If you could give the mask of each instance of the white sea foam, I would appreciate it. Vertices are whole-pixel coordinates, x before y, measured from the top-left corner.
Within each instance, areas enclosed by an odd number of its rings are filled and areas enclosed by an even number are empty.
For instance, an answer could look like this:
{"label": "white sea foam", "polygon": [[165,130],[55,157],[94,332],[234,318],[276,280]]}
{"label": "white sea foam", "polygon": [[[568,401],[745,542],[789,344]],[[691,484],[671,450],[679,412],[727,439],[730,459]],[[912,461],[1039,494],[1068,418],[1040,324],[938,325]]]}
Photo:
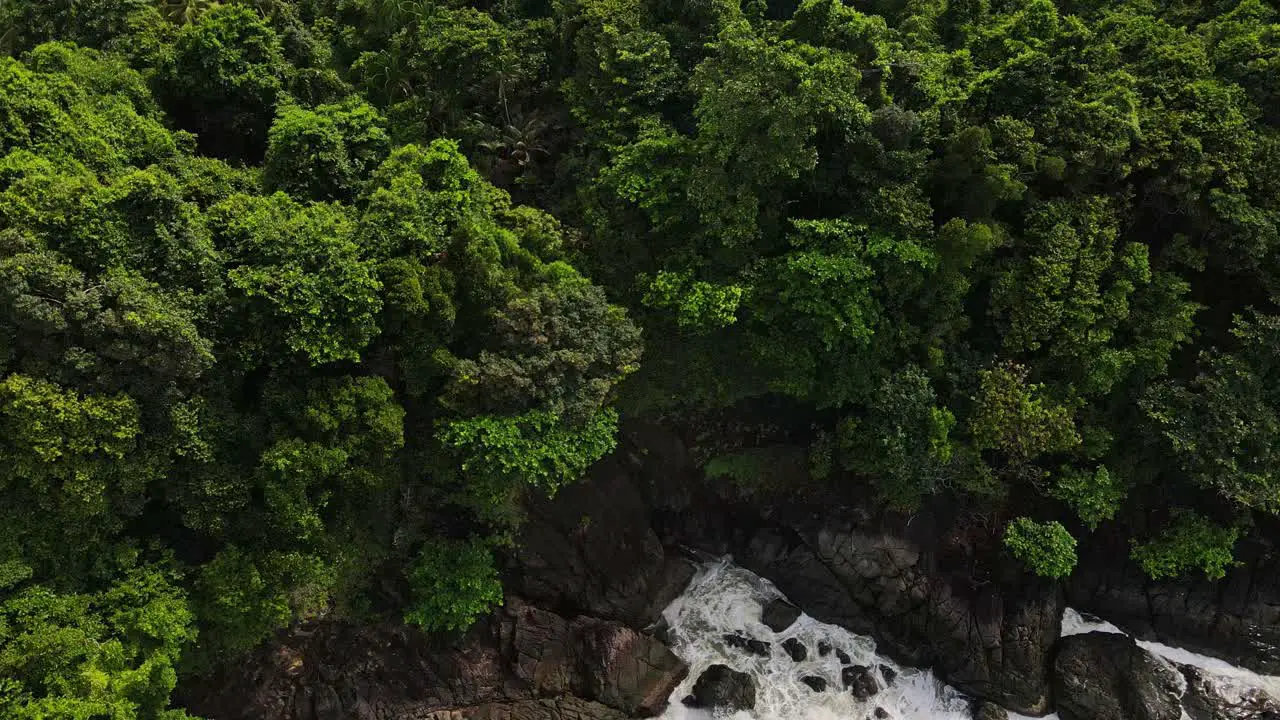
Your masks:
{"label": "white sea foam", "polygon": [[[723,559],[702,564],[687,590],[664,611],[673,651],[690,665],[690,675],[674,692],[662,720],[711,720],[711,712],[685,707],[680,700],[690,694],[698,676],[712,664],[723,664],[751,676],[757,688],[756,708],[729,716],[729,720],[862,720],[875,717],[876,708],[884,709],[892,720],[969,720],[971,700],[939,679],[930,671],[901,666],[876,653],[875,641],[804,615],[779,634],[761,622],[762,609],[772,600],[784,596],[771,583]],[[1258,687],[1280,698],[1280,677],[1261,675],[1214,658],[1158,643],[1139,641],[1140,645],[1168,661],[1203,668],[1224,692],[1235,693]],[[863,702],[843,688],[837,649],[847,654],[853,664],[871,667],[883,690]],[[1095,631],[1124,633],[1113,624],[1066,609],[1061,630],[1064,636]],[[727,644],[725,635],[740,635],[770,643],[770,654],[761,658]],[[782,643],[793,637],[807,648],[807,659],[796,663],[783,649]],[[826,692],[815,692],[800,680],[811,675],[827,680]],[[818,654],[819,643],[829,644],[833,649],[826,657]],[[881,674],[886,667],[898,676],[889,684]],[[1009,713],[1010,720],[1034,720],[1028,716]],[[1039,720],[1059,720],[1053,713]]]}

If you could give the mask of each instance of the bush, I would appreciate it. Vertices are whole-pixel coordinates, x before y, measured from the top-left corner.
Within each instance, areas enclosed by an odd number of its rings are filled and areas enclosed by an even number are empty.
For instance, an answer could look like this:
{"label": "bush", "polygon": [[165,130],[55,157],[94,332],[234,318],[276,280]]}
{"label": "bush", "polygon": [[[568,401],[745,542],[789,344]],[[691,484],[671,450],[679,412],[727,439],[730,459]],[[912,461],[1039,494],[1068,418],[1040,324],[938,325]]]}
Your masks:
{"label": "bush", "polygon": [[1225,576],[1228,567],[1239,564],[1233,558],[1232,550],[1241,530],[1235,527],[1221,527],[1193,511],[1179,509],[1159,535],[1143,543],[1134,541],[1131,556],[1152,579],[1180,577],[1197,568],[1203,571],[1210,580],[1217,580]]}
{"label": "bush", "polygon": [[1077,564],[1076,539],[1058,521],[1038,522],[1026,517],[1019,517],[1008,524],[1004,537],[1004,544],[1017,559],[1038,575],[1051,578],[1061,578],[1069,575]]}
{"label": "bush", "polygon": [[490,550],[481,542],[473,538],[466,541],[433,538],[423,546],[407,574],[413,598],[405,612],[405,620],[429,630],[462,630],[503,601],[502,589]]}

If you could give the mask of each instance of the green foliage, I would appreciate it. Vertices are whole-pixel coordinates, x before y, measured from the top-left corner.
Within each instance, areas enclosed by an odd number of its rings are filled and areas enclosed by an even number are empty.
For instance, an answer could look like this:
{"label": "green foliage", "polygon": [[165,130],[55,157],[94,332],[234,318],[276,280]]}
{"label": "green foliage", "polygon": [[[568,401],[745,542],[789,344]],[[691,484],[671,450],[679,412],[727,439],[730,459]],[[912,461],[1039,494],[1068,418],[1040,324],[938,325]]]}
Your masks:
{"label": "green foliage", "polygon": [[1181,577],[1193,570],[1201,570],[1211,581],[1225,577],[1228,568],[1239,563],[1233,560],[1233,548],[1240,536],[1240,527],[1221,527],[1193,510],[1176,509],[1167,525],[1156,536],[1141,542],[1134,540],[1131,556],[1149,576],[1156,579]]}
{"label": "green foliage", "polygon": [[[1089,526],[1138,527],[1180,505],[1241,519],[1229,529],[1183,511],[1133,554],[1151,576],[1224,573],[1253,513],[1280,513],[1280,319],[1280,175],[1280,15],[1265,2],[763,2],[598,0],[467,4],[413,1],[0,0],[0,664],[0,716],[165,718],[176,666],[207,670],[300,618],[402,616],[430,628],[459,629],[500,600],[492,553],[520,527],[524,494],[555,492],[613,449],[622,407],[693,432],[712,417],[765,432],[711,438],[707,472],[786,494],[807,440],[814,492],[855,493],[907,512],[936,496],[988,518],[1059,506]],[[1059,578],[1074,565],[1074,541],[1059,525],[1018,518],[1005,533],[1009,550],[1035,571]]]}
{"label": "green foliage", "polygon": [[423,545],[407,572],[412,598],[405,612],[405,621],[430,630],[462,630],[495,606],[502,603],[503,595],[491,552],[485,544],[473,538],[465,541],[437,539]]}
{"label": "green foliage", "polygon": [[234,256],[248,260],[227,269],[228,283],[235,292],[231,302],[243,319],[247,343],[269,354],[282,340],[289,350],[303,354],[314,364],[358,359],[360,351],[378,332],[376,321],[381,306],[380,287],[371,263],[361,257],[361,251],[354,239],[355,225],[345,207],[321,204],[301,205],[281,193],[265,197],[234,196],[210,209],[210,224],[216,240]]}
{"label": "green foliage", "polygon": [[1280,434],[1280,424],[1275,383],[1279,377],[1276,351],[1280,346],[1280,318],[1255,313],[1236,317],[1231,329],[1234,350],[1212,349],[1200,353],[1198,375],[1185,382],[1166,382],[1153,387],[1142,403],[1151,429],[1170,448],[1179,468],[1196,484],[1247,506],[1270,512],[1280,512],[1280,467],[1273,442]]}
{"label": "green foliage", "polygon": [[703,281],[695,281],[687,274],[661,271],[648,283],[643,303],[650,307],[672,310],[676,313],[677,324],[683,328],[720,328],[734,324],[737,319],[737,313],[743,294],[743,287],[736,285],[723,286]]}
{"label": "green foliage", "polygon": [[269,189],[284,191],[295,196],[319,201],[352,200],[389,152],[389,140],[382,126],[383,122],[378,112],[366,103],[354,98],[341,105],[321,105],[313,110],[292,106],[283,108],[271,126],[264,166],[264,180]]}
{"label": "green foliage", "polygon": [[956,421],[949,409],[938,407],[936,394],[927,376],[917,367],[907,367],[881,383],[863,417],[847,419],[840,429],[840,453],[845,469],[869,475],[881,498],[893,507],[905,510],[916,509],[924,496],[942,491],[955,471],[951,433]]}
{"label": "green foliage", "polygon": [[437,433],[443,445],[454,450],[459,458],[459,467],[478,492],[490,492],[495,499],[503,497],[513,487],[531,485],[552,493],[567,482],[580,478],[589,465],[611,451],[616,444],[617,414],[612,410],[603,410],[579,424],[570,424],[558,415],[536,410],[516,416],[488,416],[444,421]]}
{"label": "green foliage", "polygon": [[1080,438],[1075,428],[1068,408],[1053,403],[1043,396],[1045,386],[1027,382],[1028,374],[1026,368],[1011,363],[979,372],[980,386],[969,428],[977,448],[983,450],[997,450],[1014,463],[1024,463],[1044,454],[1068,451],[1080,444]]}
{"label": "green foliage", "polygon": [[[291,3],[169,4],[170,24],[153,7],[106,0],[35,8],[4,3],[0,16],[29,18],[34,25],[4,40],[30,50],[21,59],[0,56],[0,670],[0,714],[7,718],[182,718],[168,703],[180,671],[212,672],[296,620],[403,613],[426,627],[462,629],[502,598],[491,550],[519,524],[522,493],[553,491],[579,478],[616,444],[615,386],[638,367],[641,333],[622,310],[566,260],[568,232],[554,217],[513,200],[479,175],[454,141],[431,138],[392,150],[390,137],[416,133],[337,80],[326,25],[311,26]],[[484,13],[441,11],[415,32],[439,77],[508,34]],[[454,101],[478,89],[439,86],[422,99]],[[103,50],[32,42],[43,36],[83,39]],[[412,599],[384,581],[398,573],[412,580]],[[472,35],[439,36],[458,18],[471,23]],[[522,48],[541,30],[531,29],[510,42]],[[139,565],[137,547],[162,560]]]}
{"label": "green foliage", "polygon": [[1055,480],[1055,486],[1050,490],[1050,494],[1066,503],[1073,508],[1081,520],[1093,530],[1099,523],[1114,517],[1125,497],[1125,489],[1112,475],[1105,466],[1100,466],[1091,471],[1073,468],[1064,468]]}
{"label": "green foliage", "polygon": [[267,149],[269,128],[284,90],[286,63],[281,41],[274,29],[250,6],[238,2],[215,5],[177,33],[170,55],[159,68],[156,80],[158,98],[179,127],[197,134],[202,151],[208,154],[228,159],[260,160]]}
{"label": "green foliage", "polygon": [[1038,575],[1050,578],[1062,578],[1070,575],[1077,563],[1076,539],[1057,521],[1038,522],[1026,517],[1017,517],[1005,527],[1004,544],[1011,554]]}
{"label": "green foliage", "polygon": [[194,641],[196,634],[185,594],[176,583],[179,578],[164,566],[126,564],[120,568],[117,582],[99,594],[67,594],[39,584],[26,586],[0,602],[0,671],[7,682],[0,691],[0,708],[7,717],[26,720],[55,717],[86,717],[137,718],[166,716],[169,695],[177,683],[176,667],[180,653]]}

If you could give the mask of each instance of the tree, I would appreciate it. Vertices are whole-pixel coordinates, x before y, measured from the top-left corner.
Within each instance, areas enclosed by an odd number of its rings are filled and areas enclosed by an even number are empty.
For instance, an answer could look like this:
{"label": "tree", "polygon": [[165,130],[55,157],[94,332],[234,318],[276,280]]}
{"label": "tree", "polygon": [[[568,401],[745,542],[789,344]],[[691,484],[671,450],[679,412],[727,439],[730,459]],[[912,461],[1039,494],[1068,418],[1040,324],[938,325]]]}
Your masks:
{"label": "tree", "polygon": [[178,126],[197,134],[200,149],[206,154],[229,159],[260,161],[268,146],[268,131],[284,88],[286,64],[280,40],[276,33],[256,11],[241,3],[217,4],[180,30],[174,42],[172,55],[158,71],[156,78],[157,97]]}
{"label": "tree", "polygon": [[354,239],[355,225],[345,207],[322,204],[301,205],[280,192],[266,197],[236,195],[209,209],[209,222],[218,246],[238,260],[227,269],[231,308],[243,322],[235,338],[244,344],[248,362],[267,360],[281,344],[316,364],[359,359],[361,350],[377,333],[377,313],[381,310],[380,286],[371,262],[365,259]]}
{"label": "tree", "polygon": [[382,118],[376,110],[363,101],[353,98],[340,105],[321,105],[312,110],[292,106],[283,108],[271,126],[264,166],[264,181],[269,189],[283,191],[294,196],[320,201],[351,201],[358,195],[364,184],[389,152],[389,140],[382,126]]}

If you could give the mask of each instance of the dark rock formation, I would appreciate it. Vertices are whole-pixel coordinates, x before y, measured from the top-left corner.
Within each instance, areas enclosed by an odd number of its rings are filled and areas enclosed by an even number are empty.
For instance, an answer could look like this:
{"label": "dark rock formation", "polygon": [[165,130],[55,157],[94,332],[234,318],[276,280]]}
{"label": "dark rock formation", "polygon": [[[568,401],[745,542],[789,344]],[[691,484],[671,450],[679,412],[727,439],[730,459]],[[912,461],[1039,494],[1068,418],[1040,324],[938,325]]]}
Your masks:
{"label": "dark rock formation", "polygon": [[787,598],[808,615],[875,638],[879,649],[903,664],[934,668],[949,682],[971,695],[987,698],[1024,713],[1039,714],[1049,710],[1049,667],[1052,648],[1059,634],[1064,597],[1057,585],[1029,575],[1003,557],[997,531],[958,514],[947,502],[911,517],[867,511],[855,494],[840,499],[829,486],[807,494],[803,475],[785,484],[787,492],[779,496],[741,498],[734,489],[701,481],[696,467],[679,467],[687,453],[673,434],[651,426],[631,426],[631,439],[651,449],[644,457],[662,471],[640,471],[661,540],[670,545],[688,545],[713,554],[731,553],[740,565],[772,581]]}
{"label": "dark rock formation", "polygon": [[873,696],[881,689],[870,667],[859,665],[852,665],[842,669],[841,677],[843,686],[850,691],[854,697],[860,700],[864,700]]}
{"label": "dark rock formation", "polygon": [[748,674],[735,671],[724,665],[717,664],[711,666],[698,677],[693,690],[694,707],[733,711],[754,709],[756,700],[756,690],[753,680]]}
{"label": "dark rock formation", "polygon": [[1004,708],[994,703],[984,701],[975,703],[972,713],[973,720],[1008,720],[1008,713]]}
{"label": "dark rock formation", "polygon": [[890,717],[890,713],[882,707],[876,707],[874,713],[874,717],[878,720],[884,720]]}
{"label": "dark rock formation", "polygon": [[567,614],[578,614],[616,620],[640,629],[657,621],[662,610],[684,590],[694,571],[692,565],[678,555],[665,551],[650,523],[650,508],[639,491],[623,454],[615,454],[595,465],[588,480],[565,487],[552,499],[534,497],[528,504],[529,517],[524,526],[507,585],[509,591],[539,605]]}
{"label": "dark rock formation", "polygon": [[1179,720],[1181,713],[1180,699],[1185,682],[1173,666],[1138,646],[1132,638],[1118,634],[1094,632],[1062,638],[1054,664],[1053,685],[1059,714],[1062,720]]}
{"label": "dark rock formation", "polygon": [[819,641],[817,649],[820,657],[826,657],[830,654],[832,650],[832,646],[828,642],[824,641]]}
{"label": "dark rock formation", "polygon": [[1186,692],[1182,699],[1182,707],[1193,720],[1280,720],[1280,700],[1259,687],[1249,687],[1237,678],[1219,675],[1193,666],[1179,665],[1179,670],[1187,682]]}
{"label": "dark rock formation", "polygon": [[810,687],[815,692],[824,692],[827,688],[827,680],[823,678],[815,676],[805,676],[801,678],[801,682]]}
{"label": "dark rock formation", "polygon": [[782,643],[782,647],[793,660],[797,662],[805,660],[808,655],[808,651],[804,644],[795,638],[789,638]]}
{"label": "dark rock formation", "polygon": [[628,720],[626,715],[601,704],[572,697],[531,700],[487,704],[434,712],[421,716],[421,720]]}
{"label": "dark rock formation", "polygon": [[887,684],[892,685],[898,675],[898,672],[888,665],[881,664],[879,667],[881,674]]}
{"label": "dark rock formation", "polygon": [[837,648],[836,653],[837,658],[842,665],[849,665],[852,661],[849,655],[842,650]]}
{"label": "dark rock formation", "polygon": [[783,599],[774,599],[762,610],[762,622],[775,632],[781,632],[787,629],[798,619],[802,612],[798,607]]}
{"label": "dark rock formation", "polygon": [[763,657],[767,657],[770,653],[771,644],[766,642],[739,635],[725,634],[723,638],[727,645],[753,655]]}
{"label": "dark rock formation", "polygon": [[[594,703],[611,708],[628,717],[657,715],[665,706],[669,695],[687,673],[687,667],[662,644],[618,623],[585,617],[569,620],[510,597],[505,607],[453,645],[438,644],[422,633],[403,626],[352,626],[328,622],[292,632],[256,652],[250,660],[228,668],[196,688],[187,689],[187,707],[195,714],[214,720],[387,720],[424,717],[447,710],[465,718],[569,718],[616,717],[610,714],[591,715]],[[550,704],[533,702],[548,698],[561,700]]]}
{"label": "dark rock formation", "polygon": [[1225,578],[1214,583],[1199,575],[1176,582],[1153,582],[1129,559],[1128,538],[1119,532],[1093,534],[1081,545],[1079,563],[1067,590],[1071,607],[1102,616],[1138,638],[1156,640],[1220,658],[1265,674],[1280,674],[1280,558],[1271,547],[1255,540],[1242,540],[1233,551],[1240,563],[1229,570]]}

